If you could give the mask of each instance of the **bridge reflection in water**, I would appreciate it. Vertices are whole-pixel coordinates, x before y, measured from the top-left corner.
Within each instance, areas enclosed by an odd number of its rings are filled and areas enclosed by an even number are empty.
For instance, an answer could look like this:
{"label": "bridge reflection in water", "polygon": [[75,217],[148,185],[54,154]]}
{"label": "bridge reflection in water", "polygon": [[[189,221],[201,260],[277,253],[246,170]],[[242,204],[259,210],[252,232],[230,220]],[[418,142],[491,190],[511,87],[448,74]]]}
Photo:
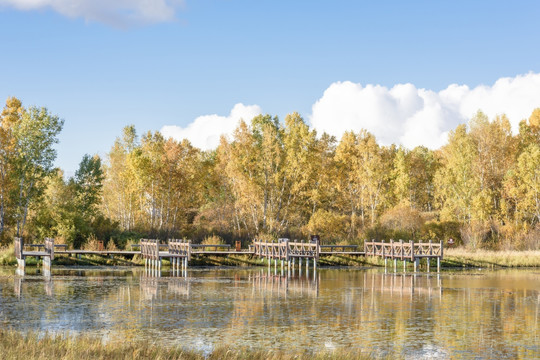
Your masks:
{"label": "bridge reflection in water", "polygon": [[443,290],[440,274],[433,275],[427,274],[420,275],[412,273],[381,274],[372,272],[372,274],[364,273],[363,278],[363,285],[365,289],[370,289],[372,294],[376,292],[382,292],[391,297],[395,295],[401,296],[406,295],[426,295],[430,297],[435,296],[441,297]]}

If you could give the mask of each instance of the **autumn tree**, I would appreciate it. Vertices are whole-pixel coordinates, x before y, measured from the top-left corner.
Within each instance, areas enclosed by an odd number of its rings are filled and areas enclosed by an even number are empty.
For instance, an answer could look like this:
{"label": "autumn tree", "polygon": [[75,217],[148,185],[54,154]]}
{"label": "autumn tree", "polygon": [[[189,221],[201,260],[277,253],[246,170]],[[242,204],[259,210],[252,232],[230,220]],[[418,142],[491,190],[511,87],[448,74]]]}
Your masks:
{"label": "autumn tree", "polygon": [[14,163],[16,156],[16,140],[13,130],[21,120],[24,110],[21,101],[14,97],[7,98],[6,104],[0,115],[0,238],[4,234],[7,218],[7,211],[10,205],[11,195],[14,190],[16,182],[14,171]]}

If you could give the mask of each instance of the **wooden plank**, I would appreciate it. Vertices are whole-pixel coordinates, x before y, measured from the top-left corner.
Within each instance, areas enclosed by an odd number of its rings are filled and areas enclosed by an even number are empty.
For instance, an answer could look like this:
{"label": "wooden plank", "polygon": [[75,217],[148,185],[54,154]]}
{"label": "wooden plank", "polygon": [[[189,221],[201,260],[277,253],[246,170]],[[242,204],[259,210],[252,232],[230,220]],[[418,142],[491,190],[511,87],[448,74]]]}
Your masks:
{"label": "wooden plank", "polygon": [[23,256],[27,256],[42,257],[48,257],[51,255],[47,252],[43,251],[25,251],[23,254]]}

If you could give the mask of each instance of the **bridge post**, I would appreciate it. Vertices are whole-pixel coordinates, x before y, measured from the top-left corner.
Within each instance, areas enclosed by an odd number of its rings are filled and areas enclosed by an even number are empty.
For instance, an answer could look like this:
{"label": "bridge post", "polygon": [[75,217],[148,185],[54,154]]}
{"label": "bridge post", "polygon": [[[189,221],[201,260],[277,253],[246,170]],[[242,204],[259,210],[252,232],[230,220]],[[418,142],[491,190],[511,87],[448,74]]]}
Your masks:
{"label": "bridge post", "polygon": [[367,239],[364,239],[364,253],[367,257],[368,253],[367,255],[368,252],[367,251],[367,245],[366,243]]}
{"label": "bridge post", "polygon": [[440,264],[441,260],[443,257],[443,242],[444,241],[440,240],[440,253],[438,257],[437,258],[437,272],[440,272]]}
{"label": "bridge post", "polygon": [[385,255],[385,247],[384,240],[381,240],[381,254],[384,260],[385,274],[387,270],[387,259]]}
{"label": "bridge post", "polygon": [[430,255],[427,259],[427,272],[430,272],[430,263],[431,257],[433,253],[433,247],[432,240],[429,240],[429,255]]}
{"label": "bridge post", "polygon": [[25,268],[25,257],[23,253],[24,245],[23,238],[14,237],[14,242],[15,254],[17,261],[18,267],[18,271],[22,272],[22,274],[24,274]]}
{"label": "bridge post", "polygon": [[286,254],[287,267],[290,271],[291,266],[290,257],[290,252],[289,239],[286,239],[286,251],[285,256]]}

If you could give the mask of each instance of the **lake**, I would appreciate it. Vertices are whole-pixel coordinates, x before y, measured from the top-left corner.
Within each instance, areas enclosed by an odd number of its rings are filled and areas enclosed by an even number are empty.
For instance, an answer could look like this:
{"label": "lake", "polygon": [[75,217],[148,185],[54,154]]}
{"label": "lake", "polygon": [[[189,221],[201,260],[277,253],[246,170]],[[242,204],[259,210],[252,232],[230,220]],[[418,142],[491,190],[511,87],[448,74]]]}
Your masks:
{"label": "lake", "polygon": [[158,343],[178,345],[205,352],[223,344],[260,348],[331,350],[340,348],[357,349],[378,356],[398,356],[406,358],[540,358],[540,270],[462,271],[434,273],[386,273],[379,269],[322,269],[290,273],[264,268],[238,269],[190,269],[187,273],[171,275],[169,271],[162,271],[160,277],[152,276],[141,268],[57,268],[48,277],[29,267],[24,277],[16,275],[14,269],[0,268],[0,326],[17,330],[77,334],[90,334],[111,342],[144,339]]}

